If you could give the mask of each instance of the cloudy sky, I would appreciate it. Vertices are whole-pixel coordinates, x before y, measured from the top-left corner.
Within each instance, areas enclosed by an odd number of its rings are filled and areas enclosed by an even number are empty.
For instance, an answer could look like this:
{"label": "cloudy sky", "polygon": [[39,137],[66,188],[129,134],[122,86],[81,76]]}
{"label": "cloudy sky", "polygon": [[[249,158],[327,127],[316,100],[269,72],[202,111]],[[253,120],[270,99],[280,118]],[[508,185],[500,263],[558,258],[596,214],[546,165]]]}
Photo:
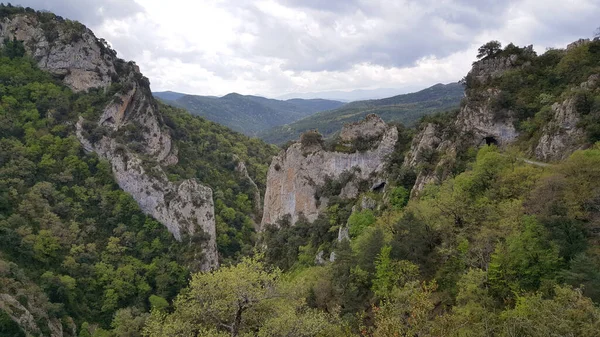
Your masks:
{"label": "cloudy sky", "polygon": [[122,58],[135,60],[152,83],[153,91],[168,90],[205,95],[223,95],[230,92],[257,94],[274,97],[290,93],[382,88],[396,88],[401,92],[423,88],[436,83],[458,81],[469,70],[478,46],[492,39],[523,45],[533,44],[538,53],[549,47],[564,47],[567,43],[582,37],[591,37],[600,23],[600,0],[279,0],[17,0],[14,4],[49,10],[67,18],[79,20],[110,42]]}

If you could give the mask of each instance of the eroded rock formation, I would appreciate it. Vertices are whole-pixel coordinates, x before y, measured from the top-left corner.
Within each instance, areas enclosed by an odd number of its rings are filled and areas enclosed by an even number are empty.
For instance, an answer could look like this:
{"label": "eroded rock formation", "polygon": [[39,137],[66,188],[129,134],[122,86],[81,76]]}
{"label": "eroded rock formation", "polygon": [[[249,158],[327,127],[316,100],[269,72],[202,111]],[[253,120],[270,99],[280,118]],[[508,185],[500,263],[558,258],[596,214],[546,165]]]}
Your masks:
{"label": "eroded rock formation", "polygon": [[375,115],[369,115],[363,122],[355,123],[345,126],[341,133],[344,142],[349,142],[361,138],[379,139],[372,149],[363,152],[345,153],[325,150],[321,143],[305,144],[298,142],[292,145],[273,159],[268,172],[263,215],[261,225],[274,224],[288,214],[294,224],[302,214],[309,221],[314,221],[327,203],[322,197],[319,201],[314,197],[318,188],[323,186],[327,179],[337,179],[345,173],[353,176],[342,189],[340,197],[353,198],[357,196],[359,191],[357,185],[362,180],[371,180],[383,171],[386,157],[394,151],[394,146],[398,138],[398,132],[396,128],[388,125]]}
{"label": "eroded rock formation", "polygon": [[[492,80],[502,76],[507,71],[531,65],[526,59],[533,51],[531,47],[526,47],[521,55],[499,56],[475,62],[467,78],[476,89],[467,89],[465,98],[460,110],[454,119],[446,124],[432,123],[423,125],[413,139],[410,150],[405,157],[404,165],[405,169],[415,171],[417,175],[412,191],[413,195],[417,194],[429,183],[439,183],[450,174],[458,159],[459,153],[471,147],[478,147],[486,144],[504,147],[517,141],[520,135],[515,127],[516,113],[509,108],[505,108],[501,103],[503,93],[489,84]],[[550,119],[541,130],[539,138],[533,140],[529,155],[544,161],[562,160],[576,150],[586,146],[585,133],[580,124],[580,114],[577,110],[575,97],[568,94],[568,98],[552,104]],[[598,89],[600,75],[594,74],[588,80],[572,90],[593,92]],[[569,45],[568,50],[589,42],[589,40],[581,40]]]}

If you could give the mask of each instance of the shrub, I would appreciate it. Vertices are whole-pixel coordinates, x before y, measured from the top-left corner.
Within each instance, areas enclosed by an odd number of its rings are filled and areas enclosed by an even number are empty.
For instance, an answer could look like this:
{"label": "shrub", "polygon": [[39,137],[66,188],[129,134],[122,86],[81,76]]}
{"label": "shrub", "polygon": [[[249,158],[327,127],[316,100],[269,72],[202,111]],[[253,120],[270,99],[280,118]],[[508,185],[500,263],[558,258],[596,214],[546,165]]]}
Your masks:
{"label": "shrub", "polygon": [[312,130],[302,134],[300,141],[303,148],[311,147],[316,145],[323,146],[324,144],[323,136],[316,130]]}
{"label": "shrub", "polygon": [[372,210],[368,209],[362,211],[353,213],[350,216],[348,220],[349,232],[350,236],[354,238],[358,237],[368,227],[375,223],[375,217]]}

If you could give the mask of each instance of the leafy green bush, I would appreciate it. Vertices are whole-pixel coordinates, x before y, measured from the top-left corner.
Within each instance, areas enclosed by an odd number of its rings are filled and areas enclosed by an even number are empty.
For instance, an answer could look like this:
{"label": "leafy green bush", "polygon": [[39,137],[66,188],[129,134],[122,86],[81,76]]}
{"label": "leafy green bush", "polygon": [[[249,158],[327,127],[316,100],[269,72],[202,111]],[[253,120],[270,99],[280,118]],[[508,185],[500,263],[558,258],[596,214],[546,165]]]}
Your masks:
{"label": "leafy green bush", "polygon": [[308,148],[314,146],[324,146],[324,142],[323,137],[317,130],[312,130],[307,132],[303,133],[300,139],[300,142],[303,148]]}
{"label": "leafy green bush", "polygon": [[369,209],[368,209],[352,213],[348,220],[349,233],[352,238],[355,238],[361,235],[364,230],[370,226],[375,222],[375,217],[373,211]]}

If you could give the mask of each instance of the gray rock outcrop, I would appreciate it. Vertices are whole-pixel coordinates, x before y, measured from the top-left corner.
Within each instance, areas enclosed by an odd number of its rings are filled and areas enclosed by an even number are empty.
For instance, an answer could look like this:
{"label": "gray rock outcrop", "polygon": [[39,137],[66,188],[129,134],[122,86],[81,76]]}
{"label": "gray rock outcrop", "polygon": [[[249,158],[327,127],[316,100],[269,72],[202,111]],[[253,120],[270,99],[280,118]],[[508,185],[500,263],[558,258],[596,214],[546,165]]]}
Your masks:
{"label": "gray rock outcrop", "polygon": [[[430,123],[423,126],[413,139],[410,149],[405,158],[404,165],[407,169],[417,171],[417,176],[412,191],[413,195],[417,194],[429,183],[442,181],[448,175],[456,160],[457,153],[460,149],[492,143],[499,146],[503,146],[511,143],[519,136],[514,126],[513,111],[495,108],[494,103],[501,93],[498,89],[489,88],[485,90],[467,91],[464,103],[455,119],[449,124],[445,125]],[[521,66],[518,55],[485,59],[474,63],[468,77],[479,86],[485,86],[491,79],[499,77],[508,70]],[[527,47],[524,52],[533,52],[532,47]]]}
{"label": "gray rock outcrop", "polygon": [[398,139],[398,132],[396,128],[385,124],[378,116],[370,115],[362,123],[345,126],[341,133],[346,137],[345,141],[352,141],[353,137],[376,136],[382,138],[374,148],[365,152],[345,153],[324,150],[323,146],[316,143],[304,148],[299,141],[292,145],[273,159],[268,172],[262,223],[262,229],[267,224],[274,224],[287,215],[291,216],[291,224],[295,223],[302,214],[309,221],[314,221],[328,202],[321,200],[319,204],[315,197],[316,189],[323,186],[328,178],[335,180],[345,173],[353,172],[354,177],[343,188],[340,196],[347,198],[357,197],[358,193],[357,182],[363,180],[370,180],[384,169],[386,157],[394,151],[394,146]]}
{"label": "gray rock outcrop", "polygon": [[[563,159],[576,150],[583,148],[586,144],[586,136],[585,132],[580,126],[581,115],[577,110],[577,99],[573,96],[560,103],[554,103],[552,106],[552,116],[550,121],[543,129],[539,140],[534,150],[535,155],[538,159],[546,161],[554,161]],[[582,83],[578,89],[584,92],[596,92],[600,91],[600,74],[594,74],[589,77],[587,81]],[[586,40],[580,40],[579,43],[587,43]]]}
{"label": "gray rock outcrop", "polygon": [[[428,183],[439,183],[451,173],[450,169],[455,165],[459,151],[488,144],[493,144],[502,147],[514,143],[520,135],[515,126],[515,112],[498,103],[502,98],[503,93],[498,89],[490,86],[490,80],[501,76],[507,71],[521,67],[528,67],[530,63],[519,58],[534,52],[530,46],[523,50],[521,55],[501,56],[476,62],[467,77],[467,81],[473,81],[475,89],[468,89],[461,108],[454,120],[447,124],[431,123],[424,125],[415,136],[403,164],[405,169],[414,171],[417,175],[412,191],[413,196],[419,193]],[[573,95],[563,101],[552,104],[550,119],[541,130],[539,140],[533,143],[530,154],[540,160],[549,161],[564,159],[574,151],[586,146],[585,133],[580,124],[580,115],[576,107],[576,100]],[[600,76],[596,73],[574,90],[591,92],[597,90]],[[589,43],[589,40],[580,40],[570,45],[567,50]]]}
{"label": "gray rock outcrop", "polygon": [[241,179],[246,181],[251,185],[253,193],[253,200],[254,214],[258,216],[262,216],[262,209],[263,205],[261,199],[261,194],[259,189],[257,185],[254,181],[250,176],[248,172],[247,168],[244,162],[240,160],[236,155],[234,160],[237,160],[236,171],[240,176]]}
{"label": "gray rock outcrop", "polygon": [[115,67],[116,55],[103,41],[97,39],[90,30],[78,23],[66,20],[66,24],[55,23],[46,27],[40,21],[37,15],[22,14],[9,18],[3,18],[0,22],[0,38],[16,39],[23,42],[28,53],[37,61],[40,68],[44,69],[55,75],[61,76],[64,83],[74,91],[82,91],[98,87],[107,88],[112,82],[112,78],[118,73]]}

